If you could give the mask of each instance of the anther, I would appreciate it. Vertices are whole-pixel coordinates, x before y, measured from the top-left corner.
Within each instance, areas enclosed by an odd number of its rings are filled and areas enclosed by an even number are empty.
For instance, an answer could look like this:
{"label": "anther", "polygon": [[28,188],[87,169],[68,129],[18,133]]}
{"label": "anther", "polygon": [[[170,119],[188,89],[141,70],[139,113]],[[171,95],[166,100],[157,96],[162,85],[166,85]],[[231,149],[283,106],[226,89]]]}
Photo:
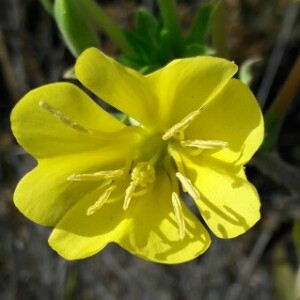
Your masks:
{"label": "anther", "polygon": [[97,210],[99,210],[108,199],[110,196],[112,192],[116,187],[116,185],[112,185],[104,191],[104,192],[94,204],[87,209],[87,216],[93,215]]}
{"label": "anther", "polygon": [[177,150],[176,150],[171,146],[169,144],[168,151],[169,153],[173,158],[176,164],[177,168],[181,174],[184,174],[184,165],[181,157]]}
{"label": "anther", "polygon": [[132,181],[126,190],[125,193],[125,199],[123,205],[123,210],[125,210],[125,212],[128,208],[134,193],[134,192],[136,188],[136,186]]}
{"label": "anther", "polygon": [[91,134],[94,133],[76,121],[66,116],[60,111],[50,105],[45,101],[44,102],[43,100],[39,102],[39,106],[52,114],[57,120],[71,128],[80,132]]}
{"label": "anther", "polygon": [[195,200],[200,198],[200,194],[196,187],[195,187],[189,179],[181,174],[182,173],[177,172],[176,175],[176,176],[182,184],[183,190],[186,190],[191,197]]}
{"label": "anther", "polygon": [[94,173],[78,174],[73,174],[68,177],[67,180],[72,181],[98,181],[108,179],[115,179],[123,176],[125,174],[124,173],[123,169],[119,169],[115,170],[99,171]]}
{"label": "anther", "polygon": [[195,118],[199,115],[202,110],[202,108],[192,112],[186,116],[178,123],[177,123],[171,127],[171,128],[166,131],[162,138],[163,140],[167,140],[177,135],[179,135],[179,138],[182,139],[184,130],[190,125]]}
{"label": "anther", "polygon": [[178,225],[179,235],[179,239],[182,240],[184,239],[185,235],[185,223],[181,201],[177,193],[173,192],[172,195],[172,202],[175,218]]}
{"label": "anther", "polygon": [[185,140],[180,142],[182,146],[186,147],[190,147],[202,149],[207,149],[222,148],[222,149],[228,146],[228,143],[223,141],[217,140],[200,140],[194,139],[196,140]]}

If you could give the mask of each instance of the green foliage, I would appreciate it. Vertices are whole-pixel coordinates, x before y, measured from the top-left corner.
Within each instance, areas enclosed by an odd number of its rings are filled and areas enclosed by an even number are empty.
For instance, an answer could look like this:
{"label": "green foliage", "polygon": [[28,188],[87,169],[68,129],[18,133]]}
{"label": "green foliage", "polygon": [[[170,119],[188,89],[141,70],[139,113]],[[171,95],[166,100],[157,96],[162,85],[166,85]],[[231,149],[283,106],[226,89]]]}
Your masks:
{"label": "green foliage", "polygon": [[75,289],[76,289],[78,273],[75,271],[74,271],[71,270],[71,271],[68,275],[65,290],[64,300],[70,300],[74,299]]}
{"label": "green foliage", "polygon": [[244,83],[247,85],[250,85],[252,81],[253,78],[252,69],[251,69],[253,65],[254,64],[260,61],[260,59],[258,58],[252,58],[243,62],[240,67],[239,72],[239,79]]}
{"label": "green foliage", "polygon": [[141,36],[143,36],[151,42],[155,43],[156,41],[157,43],[157,35],[159,31],[160,26],[159,22],[146,8],[142,7],[136,11],[135,20],[136,32]]}
{"label": "green foliage", "polygon": [[209,28],[210,18],[212,14],[214,8],[214,4],[204,4],[199,7],[193,24],[189,35],[187,39],[188,44],[194,44],[192,43],[203,45],[205,44],[208,31]]}
{"label": "green foliage", "polygon": [[83,50],[89,47],[100,47],[100,43],[97,34],[88,21],[88,19],[82,10],[77,1],[71,0],[56,0],[54,4],[54,17],[61,32],[66,44],[71,52],[75,57],[79,55]]}
{"label": "green foliage", "polygon": [[215,52],[205,44],[208,33],[211,16],[215,5],[212,3],[199,6],[195,19],[187,37],[183,37],[176,17],[174,9],[168,10],[171,1],[160,1],[161,17],[156,17],[149,12],[146,8],[142,8],[136,11],[135,18],[135,25],[134,29],[125,33],[128,42],[134,50],[134,54],[129,55],[125,53],[121,56],[120,61],[127,66],[137,69],[143,73],[149,73],[161,67],[176,58],[203,55],[210,55]]}
{"label": "green foliage", "polygon": [[[212,49],[208,47],[206,42],[212,13],[215,7],[215,0],[199,6],[193,22],[185,37],[182,33],[177,6],[175,0],[157,0],[160,11],[158,16],[153,15],[146,7],[142,7],[136,10],[135,17],[134,28],[130,30],[118,26],[105,12],[99,3],[93,0],[55,0],[53,9],[55,20],[66,44],[69,49],[76,58],[83,50],[89,47],[100,47],[99,39],[94,28],[91,23],[103,31],[121,50],[120,62],[127,66],[138,70],[145,74],[153,71],[165,65],[176,58],[180,58],[201,55],[210,55],[214,53]],[[41,0],[44,5],[46,0]]]}
{"label": "green foliage", "polygon": [[[276,116],[267,112],[264,116],[265,122],[265,128],[266,136],[262,145],[260,149],[260,151],[267,153],[274,151],[277,147],[277,143],[282,123],[282,119],[278,116]],[[269,133],[273,132],[272,133],[272,134]]]}
{"label": "green foliage", "polygon": [[52,16],[53,16],[53,2],[52,4],[51,0],[40,0],[41,3],[47,12]]}

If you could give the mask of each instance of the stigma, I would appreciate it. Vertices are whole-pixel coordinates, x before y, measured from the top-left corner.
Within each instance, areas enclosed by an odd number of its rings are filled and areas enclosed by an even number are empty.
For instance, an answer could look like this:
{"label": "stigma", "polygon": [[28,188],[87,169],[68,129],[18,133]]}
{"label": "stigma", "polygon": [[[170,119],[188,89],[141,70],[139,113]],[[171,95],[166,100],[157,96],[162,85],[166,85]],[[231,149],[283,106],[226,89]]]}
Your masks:
{"label": "stigma", "polygon": [[131,173],[131,180],[129,185],[125,192],[125,197],[123,207],[124,210],[127,210],[131,201],[132,198],[135,197],[141,196],[145,194],[149,191],[153,184],[155,180],[155,170],[153,164],[150,162],[139,162],[133,169]]}

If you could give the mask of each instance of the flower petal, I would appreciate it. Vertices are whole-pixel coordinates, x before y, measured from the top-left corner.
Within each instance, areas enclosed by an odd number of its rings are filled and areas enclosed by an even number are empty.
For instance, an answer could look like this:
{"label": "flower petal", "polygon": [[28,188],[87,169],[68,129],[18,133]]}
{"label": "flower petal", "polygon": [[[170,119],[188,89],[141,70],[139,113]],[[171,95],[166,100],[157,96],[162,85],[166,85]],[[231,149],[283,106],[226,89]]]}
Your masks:
{"label": "flower petal", "polygon": [[192,139],[197,138],[203,140],[218,140],[228,143],[228,147],[217,151],[213,150],[207,150],[203,151],[203,155],[215,157],[221,160],[239,165],[246,163],[258,148],[262,142],[264,133],[263,117],[257,101],[247,86],[238,80],[232,79],[201,112],[199,116],[190,126],[186,132],[187,139]]}
{"label": "flower petal", "polygon": [[130,116],[146,126],[150,124],[155,124],[155,116],[156,98],[151,91],[148,84],[143,75],[136,71],[125,67],[95,48],[89,48],[82,53],[77,60],[75,67],[75,71],[76,75],[83,85],[104,101]]}
{"label": "flower petal", "polygon": [[206,230],[196,217],[194,216],[183,202],[181,204],[186,227],[185,236],[181,241],[179,235],[179,226],[176,220],[172,204],[172,188],[170,182],[165,173],[161,173],[156,180],[156,184],[153,190],[143,197],[132,200],[132,206],[129,207],[127,217],[132,221],[128,224],[127,233],[118,243],[133,254],[152,261],[170,264],[184,262],[194,258],[205,252],[210,244],[210,238]]}
{"label": "flower petal", "polygon": [[133,198],[127,211],[123,211],[123,199],[118,202],[113,202],[102,206],[100,210],[88,218],[85,214],[85,210],[92,203],[91,199],[84,199],[77,204],[61,221],[56,227],[50,237],[50,245],[63,256],[68,259],[77,259],[86,257],[94,254],[99,251],[110,242],[116,242],[132,253],[145,259],[157,262],[168,263],[178,263],[193,259],[205,251],[208,247],[210,243],[210,239],[205,229],[191,212],[183,204],[183,209],[186,225],[186,234],[183,240],[179,239],[178,227],[173,211],[171,199],[171,186],[166,174],[160,174],[157,179],[157,183],[152,191],[141,197]]}
{"label": "flower petal", "polygon": [[[11,116],[12,130],[18,141],[26,150],[37,158],[48,157],[84,151],[97,147],[103,143],[104,133],[100,137],[98,132],[103,132],[109,133],[109,138],[114,132],[126,128],[123,124],[108,114],[89,98],[86,94],[73,84],[67,83],[55,83],[38,88],[31,91],[23,97],[13,110]],[[76,127],[71,124],[66,124],[66,118],[80,124]],[[77,129],[80,125],[90,133]],[[58,112],[50,112],[48,107]],[[42,102],[45,108],[41,107]],[[104,142],[107,143],[107,137]]]}
{"label": "flower petal", "polygon": [[205,221],[216,236],[223,238],[231,238],[239,235],[245,232],[253,226],[260,219],[260,204],[259,197],[254,187],[248,182],[242,167],[234,168],[228,165],[219,163],[214,159],[203,158],[193,161],[185,156],[183,156],[183,160],[186,167],[186,174],[198,189],[201,195],[200,199],[195,201]]}
{"label": "flower petal", "polygon": [[17,187],[14,194],[14,202],[18,209],[27,217],[37,223],[49,226],[54,226],[71,207],[76,204],[79,199],[85,195],[97,189],[102,183],[90,181],[86,182],[71,181],[67,180],[70,175],[81,173],[90,173],[102,170],[109,170],[123,168],[130,155],[130,147],[123,145],[121,151],[119,151],[119,145],[116,145],[92,152],[83,152],[79,154],[62,156],[40,160],[37,167],[22,178]]}
{"label": "flower petal", "polygon": [[[66,259],[72,260],[85,258],[95,254],[104,248],[109,243],[118,239],[127,229],[127,224],[129,220],[124,217],[124,211],[122,207],[123,202],[121,200],[108,203],[103,205],[98,211],[93,214],[88,216],[87,213],[88,208],[92,206],[99,197],[100,195],[99,191],[93,191],[81,199],[77,198],[77,203],[68,212],[56,226],[49,238],[49,243],[51,247]],[[111,193],[114,194],[115,190]]]}
{"label": "flower petal", "polygon": [[199,56],[195,57],[175,60],[162,69],[151,74],[146,77],[152,88],[158,96],[159,101],[157,109],[159,116],[165,130],[179,122],[190,113],[200,108],[211,100],[227,83],[237,70],[237,66],[231,62],[220,58]]}

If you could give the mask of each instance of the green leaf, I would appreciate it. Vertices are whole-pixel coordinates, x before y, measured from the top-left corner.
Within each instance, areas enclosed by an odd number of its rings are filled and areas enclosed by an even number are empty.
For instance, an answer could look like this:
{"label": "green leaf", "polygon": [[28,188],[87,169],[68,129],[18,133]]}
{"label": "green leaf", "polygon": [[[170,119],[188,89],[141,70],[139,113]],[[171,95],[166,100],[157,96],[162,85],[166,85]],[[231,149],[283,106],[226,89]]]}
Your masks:
{"label": "green leaf", "polygon": [[78,274],[76,270],[71,270],[67,276],[66,284],[65,289],[65,291],[64,300],[72,300],[74,297],[76,288],[78,281]]}
{"label": "green leaf", "polygon": [[106,12],[98,2],[94,0],[76,0],[82,9],[92,22],[96,26],[101,30],[103,30],[106,34],[116,45],[123,52],[129,55],[133,55],[134,53],[130,46],[127,42],[126,38],[122,29]]}
{"label": "green leaf", "polygon": [[[161,18],[163,23],[163,26],[167,33],[168,38],[168,42],[172,50],[173,55],[172,55],[171,59],[177,57],[182,57],[184,49],[184,41],[182,33],[181,26],[178,9],[177,5],[176,0],[157,0],[160,11]],[[164,35],[165,33],[163,30],[162,34]]]}
{"label": "green leaf", "polygon": [[265,130],[265,138],[260,148],[260,151],[267,153],[274,151],[276,148],[278,140],[278,137],[280,133],[281,127],[283,121],[280,117],[268,112],[264,114]]}
{"label": "green leaf", "polygon": [[77,79],[75,72],[75,69],[73,65],[72,67],[71,67],[64,71],[63,76],[64,79]]}
{"label": "green leaf", "polygon": [[124,31],[127,41],[132,48],[134,50],[135,54],[132,58],[134,58],[139,61],[143,61],[146,64],[151,63],[153,59],[153,56],[155,56],[155,50],[151,48],[151,45],[150,45],[140,36],[134,32],[124,30]]}
{"label": "green leaf", "polygon": [[189,57],[201,55],[211,55],[215,54],[215,50],[211,48],[201,44],[195,43],[187,45],[184,53],[184,57]]}
{"label": "green leaf", "polygon": [[250,85],[253,77],[251,68],[253,65],[254,64],[260,61],[260,59],[258,58],[252,58],[243,62],[239,70],[239,79],[244,83],[247,85]]}
{"label": "green leaf", "polygon": [[145,66],[139,69],[140,72],[145,75],[155,71],[161,67],[160,65],[149,65]]}
{"label": "green leaf", "polygon": [[91,26],[86,16],[83,12],[78,2],[74,0],[56,0],[54,6],[54,16],[60,31],[62,35],[67,46],[73,55],[76,57],[85,49],[89,47],[100,47],[100,42],[97,35],[95,31]]}
{"label": "green leaf", "polygon": [[153,45],[153,47],[157,47],[160,27],[159,21],[145,8],[140,8],[136,11],[135,16],[135,32],[142,38],[146,41],[148,41],[148,44]]}
{"label": "green leaf", "polygon": [[160,33],[159,53],[160,60],[162,64],[165,64],[169,62],[175,58],[174,56],[173,49],[171,43],[171,37],[167,28],[163,28]]}
{"label": "green leaf", "polygon": [[40,0],[40,1],[44,8],[48,13],[49,15],[53,16],[53,2],[52,4],[51,0]]}
{"label": "green leaf", "polygon": [[205,4],[200,6],[198,10],[194,21],[189,35],[187,39],[188,44],[193,43],[205,44],[204,43],[205,39],[207,35],[210,23],[211,16],[215,6],[215,5],[211,3],[209,4]]}
{"label": "green leaf", "polygon": [[150,73],[160,68],[163,65],[157,64],[145,64],[144,62],[140,61],[137,60],[126,55],[122,55],[122,56],[118,58],[118,61],[124,65],[133,69],[137,70],[141,73],[145,75]]}
{"label": "green leaf", "polygon": [[124,54],[117,58],[117,61],[127,67],[137,70],[139,70],[144,64],[143,62],[138,60],[137,58],[130,56],[126,54]]}

